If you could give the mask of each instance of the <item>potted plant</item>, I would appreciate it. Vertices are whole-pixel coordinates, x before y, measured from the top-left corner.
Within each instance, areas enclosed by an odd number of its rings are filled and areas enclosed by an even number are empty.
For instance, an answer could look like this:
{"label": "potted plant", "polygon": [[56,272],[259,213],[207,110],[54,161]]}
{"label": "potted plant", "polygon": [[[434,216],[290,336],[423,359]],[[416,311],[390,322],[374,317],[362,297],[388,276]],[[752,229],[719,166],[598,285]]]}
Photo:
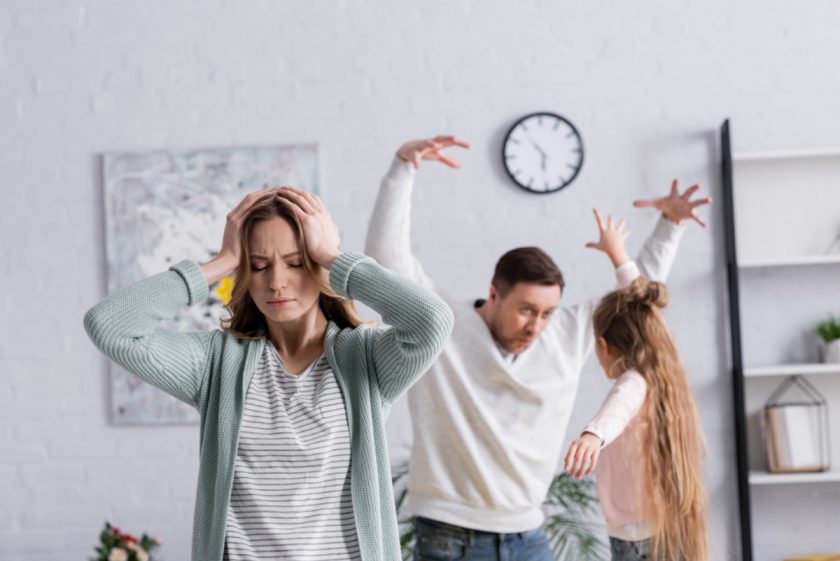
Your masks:
{"label": "potted plant", "polygon": [[[544,505],[546,513],[545,528],[554,554],[559,561],[602,561],[608,558],[607,548],[593,530],[599,526],[591,521],[597,513],[598,500],[592,479],[576,480],[564,472],[556,475],[551,485]],[[392,474],[400,532],[400,541],[403,559],[407,561],[413,558],[414,538],[414,519],[403,513],[407,493],[406,482],[408,471],[408,465],[405,461],[394,468]]]}
{"label": "potted plant", "polygon": [[821,351],[823,363],[840,363],[840,318],[830,315],[828,319],[818,324],[817,330],[823,341]]}

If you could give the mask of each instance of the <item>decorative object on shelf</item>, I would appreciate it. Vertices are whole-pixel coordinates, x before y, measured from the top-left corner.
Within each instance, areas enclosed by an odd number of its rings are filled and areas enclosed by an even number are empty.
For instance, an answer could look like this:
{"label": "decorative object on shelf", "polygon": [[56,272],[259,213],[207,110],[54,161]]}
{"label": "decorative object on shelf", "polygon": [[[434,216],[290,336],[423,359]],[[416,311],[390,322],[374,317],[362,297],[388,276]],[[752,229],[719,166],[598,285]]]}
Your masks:
{"label": "decorative object on shelf", "polygon": [[100,544],[95,548],[96,556],[90,558],[90,561],[153,561],[153,551],[160,546],[160,541],[144,533],[139,539],[131,534],[122,533],[119,528],[113,527],[107,521],[100,535]]}
{"label": "decorative object on shelf", "polygon": [[840,363],[840,318],[831,315],[828,319],[818,324],[817,331],[823,340],[820,346],[821,361],[825,363]]}
{"label": "decorative object on shelf", "polygon": [[[165,270],[182,259],[210,260],[218,249],[225,223],[226,214],[249,192],[273,185],[292,185],[314,193],[318,192],[319,171],[317,144],[302,144],[289,146],[233,147],[172,152],[106,153],[101,160],[104,191],[108,292],[113,291]],[[111,420],[117,424],[197,423],[198,416],[193,408],[146,384],[111,362]],[[181,310],[174,320],[166,322],[162,327],[175,331],[205,331],[218,327],[231,291],[232,279],[227,278],[210,287],[210,297],[204,302]]]}
{"label": "decorative object on shelf", "polygon": [[[787,378],[770,396],[764,407],[762,421],[769,471],[773,473],[812,472],[825,471],[829,469],[830,448],[829,436],[828,407],[824,397],[804,376],[794,375]],[[804,396],[804,400],[782,401],[785,395],[794,387],[798,388]]]}
{"label": "decorative object on shelf", "polygon": [[502,152],[503,165],[508,175],[516,185],[532,193],[545,194],[558,191],[569,185],[578,175],[583,165],[584,151],[581,136],[577,129],[568,119],[550,112],[537,112],[522,117],[513,124],[505,136]]}
{"label": "decorative object on shelf", "polygon": [[[550,487],[544,506],[546,514],[545,528],[553,552],[558,561],[605,561],[608,557],[607,548],[599,539],[595,529],[599,526],[592,520],[597,511],[598,500],[593,481],[589,479],[576,480],[564,472],[556,475]],[[408,463],[403,462],[392,469],[392,480],[398,517],[403,560],[407,561],[413,558],[414,541],[414,518],[403,513],[407,494]]]}

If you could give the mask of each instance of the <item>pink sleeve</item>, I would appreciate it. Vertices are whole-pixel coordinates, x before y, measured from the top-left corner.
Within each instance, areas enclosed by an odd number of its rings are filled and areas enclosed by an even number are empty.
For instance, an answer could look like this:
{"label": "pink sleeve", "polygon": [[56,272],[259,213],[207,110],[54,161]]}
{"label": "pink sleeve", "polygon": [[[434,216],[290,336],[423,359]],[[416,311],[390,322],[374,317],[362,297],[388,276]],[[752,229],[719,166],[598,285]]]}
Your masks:
{"label": "pink sleeve", "polygon": [[638,372],[631,370],[621,375],[615,382],[611,390],[596,415],[586,426],[583,432],[590,432],[602,439],[604,447],[610,443],[621,434],[633,418],[639,413],[645,400],[647,386],[645,380]]}

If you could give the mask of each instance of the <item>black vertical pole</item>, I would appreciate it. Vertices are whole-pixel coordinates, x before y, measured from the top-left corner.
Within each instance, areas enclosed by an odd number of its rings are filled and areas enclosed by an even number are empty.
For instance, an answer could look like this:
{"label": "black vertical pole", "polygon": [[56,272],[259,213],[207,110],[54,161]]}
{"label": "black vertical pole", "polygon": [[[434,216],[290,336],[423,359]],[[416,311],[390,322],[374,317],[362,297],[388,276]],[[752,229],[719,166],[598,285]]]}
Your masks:
{"label": "black vertical pole", "polygon": [[750,495],[748,472],[746,421],[740,315],[739,278],[736,249],[735,218],[731,145],[729,121],[727,118],[721,128],[722,172],[723,204],[725,232],[730,328],[732,359],[732,380],[737,471],[741,541],[742,545],[742,561],[752,561],[752,543]]}

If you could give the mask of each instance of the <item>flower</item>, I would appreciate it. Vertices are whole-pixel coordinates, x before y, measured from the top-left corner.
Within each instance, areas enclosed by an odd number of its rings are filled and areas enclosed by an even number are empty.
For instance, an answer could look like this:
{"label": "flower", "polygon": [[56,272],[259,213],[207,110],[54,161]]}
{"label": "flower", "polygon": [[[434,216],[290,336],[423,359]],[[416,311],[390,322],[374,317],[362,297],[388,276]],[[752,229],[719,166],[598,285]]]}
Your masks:
{"label": "flower", "polygon": [[119,548],[114,548],[110,553],[108,557],[108,561],[128,561],[128,554],[125,549]]}
{"label": "flower", "polygon": [[231,301],[234,284],[234,280],[232,276],[226,276],[221,279],[214,291],[224,305],[226,305]]}
{"label": "flower", "polygon": [[99,545],[95,546],[96,556],[92,558],[98,561],[152,561],[153,551],[161,544],[158,539],[145,533],[139,539],[136,534],[124,533],[118,528],[106,521],[105,526],[99,537]]}

